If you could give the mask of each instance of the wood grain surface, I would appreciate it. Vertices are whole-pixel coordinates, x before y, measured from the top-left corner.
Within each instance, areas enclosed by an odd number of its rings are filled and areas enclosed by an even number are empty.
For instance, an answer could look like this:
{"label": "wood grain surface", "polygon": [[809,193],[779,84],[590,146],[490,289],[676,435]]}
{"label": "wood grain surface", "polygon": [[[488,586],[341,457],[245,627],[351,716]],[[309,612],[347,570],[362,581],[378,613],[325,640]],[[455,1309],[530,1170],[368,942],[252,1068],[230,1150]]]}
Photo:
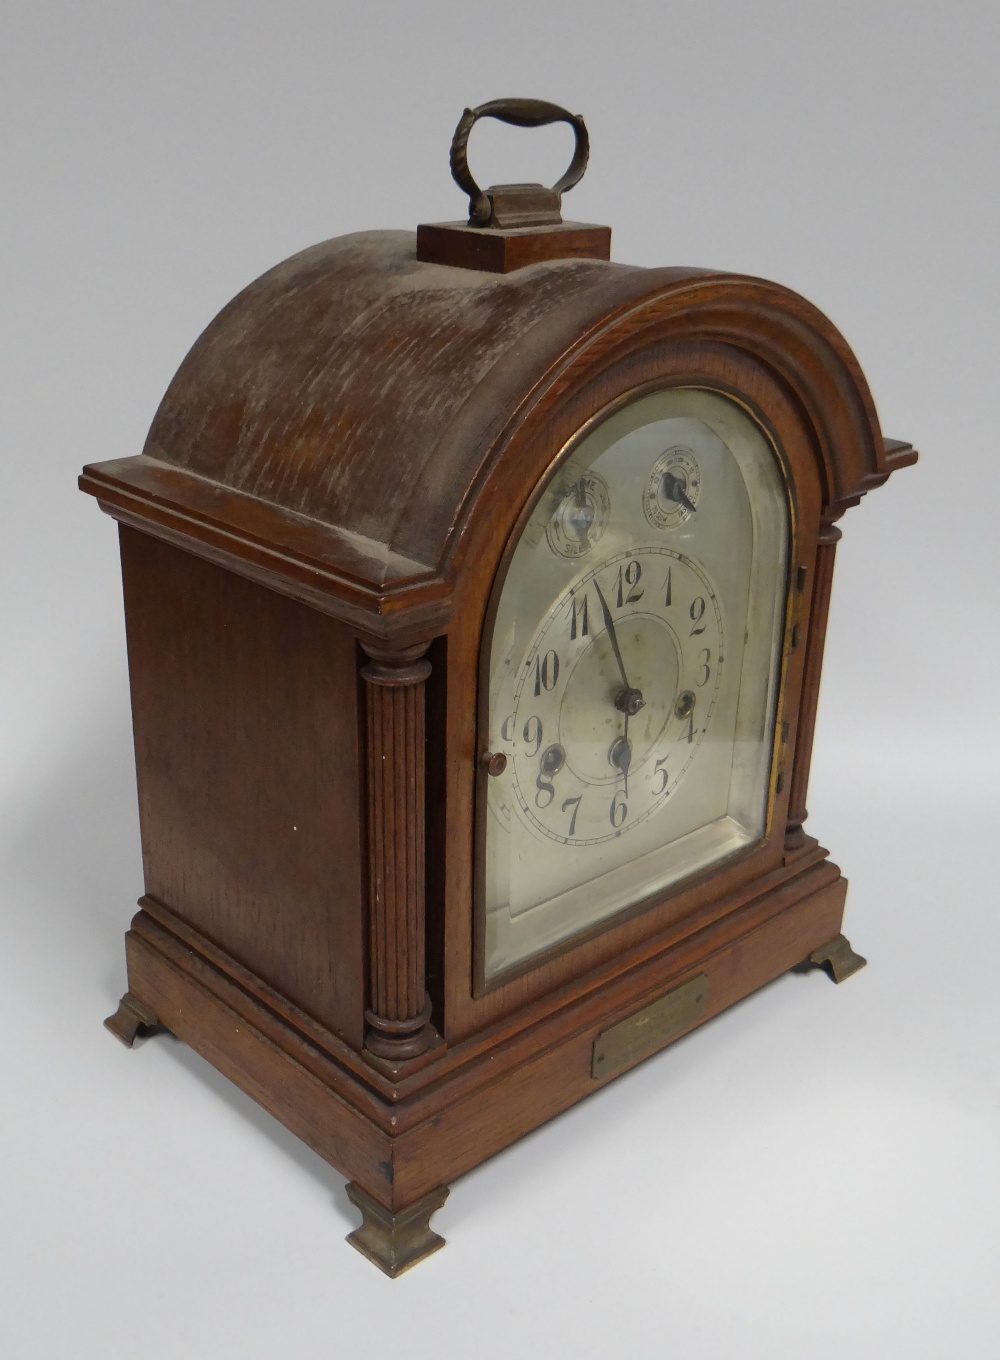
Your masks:
{"label": "wood grain surface", "polygon": [[137,531],[122,527],[121,544],[145,889],[333,1031],[360,1045],[363,1033],[365,892],[362,865],[356,644],[336,621]]}
{"label": "wood grain surface", "polygon": [[369,875],[368,879],[370,1004],[365,1016],[370,1026],[365,1045],[380,1057],[396,1061],[415,1057],[431,1046],[430,1005],[425,983],[425,683],[432,670],[420,647],[403,653],[372,652],[361,670],[366,692]]}
{"label": "wood grain surface", "polygon": [[865,379],[845,341],[822,313],[796,294],[773,283],[701,268],[646,269],[598,260],[558,260],[500,275],[418,261],[412,232],[371,232],[335,239],[294,256],[247,287],[210,324],[182,364],[159,408],[142,456],[89,466],[80,482],[109,512],[284,591],[352,622],[366,615],[373,637],[386,636],[385,618],[427,608],[430,637],[444,618],[431,607],[453,589],[469,556],[477,557],[500,509],[490,495],[491,474],[510,461],[509,443],[526,422],[557,409],[567,382],[602,365],[615,350],[639,351],[656,339],[720,341],[764,364],[794,394],[811,429],[827,507],[846,506],[883,480],[900,458],[887,456]]}
{"label": "wood grain surface", "polygon": [[421,224],[417,229],[417,257],[419,261],[506,274],[540,262],[577,258],[610,259],[611,228],[565,221],[554,226],[529,227],[508,229],[472,227],[462,222]]}
{"label": "wood grain surface", "polygon": [[[543,261],[503,274],[418,261],[412,233],[353,235],[306,250],[251,284],[207,327],[170,385],[140,456],[85,468],[80,485],[120,522],[145,888],[127,943],[130,1015],[155,1014],[387,1209],[403,1209],[599,1086],[590,1075],[594,1037],[700,972],[707,976],[710,1016],[807,957],[840,933],[847,884],[803,823],[839,515],[916,455],[908,444],[883,440],[865,379],[841,335],[811,304],[779,285],[714,270],[634,268],[594,259]],[[546,482],[593,424],[642,393],[674,386],[707,387],[739,402],[770,439],[786,479],[791,540],[765,835],[745,852],[646,899],[487,987],[477,952],[489,630],[515,542]]]}
{"label": "wood grain surface", "polygon": [[[325,1054],[238,984],[141,912],[126,939],[130,984],[166,1027],[198,1051],[341,1172],[390,1209],[402,1209],[436,1186],[445,1184],[570,1105],[602,1088],[589,1072],[594,1041],[607,1023],[627,1016],[697,972],[706,972],[710,998],[699,1024],[802,961],[818,945],[839,933],[846,885],[835,868],[826,863],[799,881],[798,896],[769,894],[743,929],[690,941],[686,950],[664,953],[607,987],[588,990],[555,1008],[450,1051],[444,1061],[424,1070],[419,1081],[386,1086],[380,1094]],[[687,1031],[666,1038],[664,1048]]]}

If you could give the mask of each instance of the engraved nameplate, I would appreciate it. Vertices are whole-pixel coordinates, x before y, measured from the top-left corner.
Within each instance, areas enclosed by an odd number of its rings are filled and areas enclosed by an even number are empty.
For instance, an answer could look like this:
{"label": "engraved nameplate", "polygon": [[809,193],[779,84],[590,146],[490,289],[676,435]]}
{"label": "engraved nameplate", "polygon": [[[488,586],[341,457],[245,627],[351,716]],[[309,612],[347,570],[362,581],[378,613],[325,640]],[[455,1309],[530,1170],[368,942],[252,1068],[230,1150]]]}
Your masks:
{"label": "engraved nameplate", "polygon": [[641,1058],[651,1054],[672,1036],[695,1022],[704,1009],[708,993],[708,981],[705,973],[699,975],[670,991],[646,1007],[599,1034],[594,1043],[592,1062],[592,1078],[603,1078],[617,1073]]}

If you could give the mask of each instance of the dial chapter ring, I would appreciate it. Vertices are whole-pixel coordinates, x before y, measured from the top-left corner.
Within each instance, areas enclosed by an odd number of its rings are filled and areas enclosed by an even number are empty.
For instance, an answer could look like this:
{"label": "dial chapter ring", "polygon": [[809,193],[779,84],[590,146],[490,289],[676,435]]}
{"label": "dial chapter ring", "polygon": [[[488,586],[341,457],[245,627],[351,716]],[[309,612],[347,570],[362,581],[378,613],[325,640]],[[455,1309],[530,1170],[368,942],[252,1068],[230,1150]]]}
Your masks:
{"label": "dial chapter ring", "polygon": [[[612,840],[648,821],[676,789],[693,762],[707,734],[721,684],[725,645],[722,613],[717,591],[699,563],[685,554],[661,544],[643,544],[611,556],[579,578],[548,613],[536,631],[521,664],[513,697],[513,732],[530,731],[533,744],[520,750],[515,743],[509,767],[512,804],[522,822],[534,836],[568,845],[593,845]],[[681,762],[645,808],[591,836],[579,830],[571,837],[556,829],[551,820],[564,801],[564,788],[538,764],[555,741],[565,753],[561,767],[578,779],[573,795],[590,788],[610,788],[622,775],[609,755],[622,735],[622,715],[613,702],[621,681],[604,628],[591,636],[586,651],[605,640],[604,689],[591,695],[606,719],[608,774],[591,779],[574,754],[572,736],[563,724],[562,711],[579,659],[567,670],[563,665],[553,681],[554,634],[568,630],[573,605],[600,572],[606,581],[620,567],[632,561],[665,563],[691,573],[691,588],[702,592],[701,600],[712,622],[713,652],[715,659],[707,683],[699,684],[695,668],[701,648],[677,646],[683,659],[669,697],[670,710],[655,742],[644,742],[641,759],[630,765],[630,780],[659,752],[680,747]],[[680,692],[697,692],[699,713],[678,712],[676,702]],[[693,642],[702,643],[701,615],[691,628]],[[620,614],[618,627],[625,623],[629,615]],[[656,685],[646,681],[651,695]]]}

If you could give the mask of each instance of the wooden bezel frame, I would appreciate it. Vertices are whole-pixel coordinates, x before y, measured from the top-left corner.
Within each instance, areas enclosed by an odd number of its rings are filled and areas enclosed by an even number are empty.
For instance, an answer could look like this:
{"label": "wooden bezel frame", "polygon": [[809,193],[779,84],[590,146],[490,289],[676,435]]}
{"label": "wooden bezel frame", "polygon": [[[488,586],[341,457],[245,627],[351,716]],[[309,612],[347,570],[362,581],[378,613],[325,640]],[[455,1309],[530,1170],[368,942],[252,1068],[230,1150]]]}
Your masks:
{"label": "wooden bezel frame", "polygon": [[792,561],[796,550],[798,511],[793,475],[773,429],[768,426],[759,409],[746,401],[746,393],[723,389],[721,382],[690,382],[675,374],[664,380],[652,379],[635,388],[625,390],[587,420],[556,453],[518,516],[497,569],[484,618],[481,634],[477,703],[478,727],[477,750],[486,751],[489,741],[488,701],[490,652],[496,613],[514,552],[537,503],[563,464],[600,425],[626,406],[656,392],[681,389],[712,392],[727,398],[742,409],[762,433],[782,474],[788,530],[787,559],[783,586],[782,629],[778,644],[778,666],[768,766],[764,835],[661,889],[648,893],[626,906],[488,979],[485,974],[484,906],[487,803],[489,774],[480,761],[477,765],[474,824],[472,993],[477,999],[530,972],[608,929],[613,922],[623,921],[677,900],[682,893],[757,851],[772,836],[783,748],[784,701],[791,649],[794,584],[800,579],[804,564]]}

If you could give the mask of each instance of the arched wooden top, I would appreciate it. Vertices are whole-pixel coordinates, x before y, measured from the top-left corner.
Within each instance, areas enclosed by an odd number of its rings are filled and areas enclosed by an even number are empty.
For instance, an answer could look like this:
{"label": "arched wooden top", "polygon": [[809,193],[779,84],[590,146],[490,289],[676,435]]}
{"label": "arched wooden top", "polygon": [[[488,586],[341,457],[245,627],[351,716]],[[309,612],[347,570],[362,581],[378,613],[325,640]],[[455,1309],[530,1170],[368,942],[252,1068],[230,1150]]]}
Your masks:
{"label": "arched wooden top", "polygon": [[[256,280],[226,307],[197,341],[171,384],[150,430],[144,453],[298,514],[378,542],[431,569],[437,565],[477,455],[509,412],[479,399],[481,384],[498,365],[519,370],[505,400],[571,343],[580,318],[607,310],[606,294],[642,272],[591,260],[544,264],[503,276],[416,261],[413,236],[399,231],[344,236],[301,253]],[[447,437],[465,408],[479,415],[459,446]]]}
{"label": "arched wooden top", "polygon": [[335,613],[383,616],[424,599],[430,614],[440,613],[448,591],[448,566],[489,468],[524,414],[558,395],[559,375],[593,347],[642,342],[644,333],[718,339],[756,353],[792,390],[815,429],[829,514],[833,516],[891,472],[865,379],[845,342],[822,314],[795,294],[764,281],[704,270],[639,268],[594,260],[549,261],[504,276],[418,262],[411,232],[371,232],[337,238],[296,255],[253,282],[214,319],[186,357],[160,405],[141,456],[86,468],[81,483],[111,513]]}

